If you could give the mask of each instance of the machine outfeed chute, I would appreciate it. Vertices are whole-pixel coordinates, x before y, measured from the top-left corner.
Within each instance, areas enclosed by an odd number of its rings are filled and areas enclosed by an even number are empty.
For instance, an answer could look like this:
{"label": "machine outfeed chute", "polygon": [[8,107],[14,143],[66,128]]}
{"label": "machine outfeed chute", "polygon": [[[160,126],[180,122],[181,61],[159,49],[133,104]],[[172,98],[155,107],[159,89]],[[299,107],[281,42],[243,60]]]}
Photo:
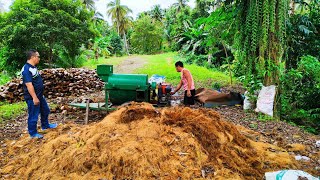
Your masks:
{"label": "machine outfeed chute", "polygon": [[[90,109],[101,110],[108,110],[113,105],[120,105],[129,102],[133,101],[138,102],[149,102],[152,104],[159,106],[164,106],[169,105],[171,94],[170,96],[171,89],[171,85],[164,83],[156,84],[156,82],[148,83],[148,75],[142,74],[113,74],[113,65],[97,65],[97,73],[100,78],[105,82],[105,103],[90,103]],[[82,108],[86,108],[86,104],[82,103],[74,103],[69,105]]]}

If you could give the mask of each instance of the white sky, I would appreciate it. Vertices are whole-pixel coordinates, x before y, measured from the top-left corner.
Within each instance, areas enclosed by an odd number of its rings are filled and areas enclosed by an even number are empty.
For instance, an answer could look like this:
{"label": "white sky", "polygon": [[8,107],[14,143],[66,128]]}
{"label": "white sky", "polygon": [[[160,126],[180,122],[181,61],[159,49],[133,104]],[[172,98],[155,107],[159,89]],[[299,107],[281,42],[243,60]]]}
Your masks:
{"label": "white sky", "polygon": [[[161,6],[161,8],[166,8],[173,4],[174,3],[178,1],[176,0],[121,0],[121,4],[127,5],[131,10],[132,8],[133,13],[131,16],[135,18],[140,13],[151,9],[153,5],[160,4]],[[104,17],[104,18],[110,22],[109,19],[106,14],[107,9],[106,5],[112,0],[94,0],[96,1],[95,4],[97,11],[99,11]],[[1,2],[4,6],[4,10],[8,10],[12,2],[12,0],[0,0],[0,4]],[[188,3],[191,7],[195,7],[195,0],[189,0],[189,3]]]}

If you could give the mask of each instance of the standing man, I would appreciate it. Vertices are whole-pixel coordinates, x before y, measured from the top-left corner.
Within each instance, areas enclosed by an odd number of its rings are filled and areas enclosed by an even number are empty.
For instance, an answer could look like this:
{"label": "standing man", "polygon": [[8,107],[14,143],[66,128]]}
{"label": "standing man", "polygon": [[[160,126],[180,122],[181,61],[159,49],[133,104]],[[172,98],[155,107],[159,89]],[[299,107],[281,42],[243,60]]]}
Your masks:
{"label": "standing man", "polygon": [[44,86],[42,78],[38,71],[36,67],[40,60],[40,54],[35,50],[31,50],[27,52],[27,63],[23,67],[21,73],[23,77],[23,83],[24,97],[28,107],[28,131],[32,139],[33,138],[43,138],[43,135],[39,134],[37,130],[37,122],[40,113],[41,115],[41,126],[43,130],[48,129],[52,129],[57,127],[57,124],[49,124],[48,117],[50,113],[49,107],[43,95],[44,90]]}
{"label": "standing man", "polygon": [[195,94],[195,88],[193,78],[189,70],[185,69],[183,63],[180,61],[176,62],[175,65],[176,71],[181,73],[181,80],[179,84],[174,92],[171,92],[171,94],[175,94],[178,90],[179,91],[182,85],[185,91],[184,98],[184,105],[187,106],[193,105],[195,104],[194,100]]}

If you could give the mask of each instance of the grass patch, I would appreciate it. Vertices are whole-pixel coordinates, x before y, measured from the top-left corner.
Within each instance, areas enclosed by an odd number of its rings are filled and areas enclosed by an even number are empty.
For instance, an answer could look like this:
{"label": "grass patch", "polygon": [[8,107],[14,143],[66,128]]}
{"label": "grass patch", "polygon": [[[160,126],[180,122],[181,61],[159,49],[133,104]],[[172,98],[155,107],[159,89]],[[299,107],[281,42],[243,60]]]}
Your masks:
{"label": "grass patch", "polygon": [[25,102],[20,102],[12,104],[1,102],[0,103],[0,123],[4,122],[4,121],[16,118],[24,113],[25,113],[27,106]]}
{"label": "grass patch", "polygon": [[266,115],[262,113],[258,113],[258,120],[265,122],[272,121],[277,121],[279,120],[274,117],[267,115]]}
{"label": "grass patch", "polygon": [[[162,75],[166,76],[166,81],[171,83],[176,86],[180,80],[180,73],[177,73],[173,64],[181,58],[176,53],[172,52],[170,53],[161,54],[155,55],[147,55],[141,56],[148,60],[148,64],[147,64],[142,68],[137,69],[134,73],[144,74],[148,74],[150,78],[150,76],[154,74]],[[203,87],[212,88],[215,83],[219,83],[222,87],[228,85],[230,80],[228,75],[224,74],[224,73],[217,70],[214,70],[192,64],[193,65],[185,65],[186,68],[190,70],[193,76],[195,82],[196,88]]]}
{"label": "grass patch", "polygon": [[[153,55],[136,55],[130,56],[130,58],[139,57],[146,60],[147,62],[145,66],[137,69],[133,72],[136,74],[148,74],[150,78],[152,74],[156,74],[166,76],[166,81],[171,83],[176,86],[180,80],[180,73],[176,72],[174,65],[175,62],[181,59],[176,52],[171,52],[167,53]],[[185,67],[190,70],[193,76],[195,82],[196,88],[202,87],[211,88],[216,84],[223,86],[229,85],[230,80],[228,75],[218,70],[212,69],[207,69],[206,67],[202,67],[194,64],[190,65],[186,64]],[[96,69],[97,65],[102,64],[118,65],[125,60],[129,58],[127,55],[122,57],[112,57],[107,59],[103,58],[99,58],[98,60],[89,60],[85,62],[83,66],[91,69]],[[233,82],[236,82],[235,78],[233,78]]]}
{"label": "grass patch", "polygon": [[0,86],[5,84],[11,80],[10,76],[4,73],[0,73]]}
{"label": "grass patch", "polygon": [[48,103],[50,109],[55,109],[59,107],[59,105],[54,103]]}
{"label": "grass patch", "polygon": [[83,63],[83,67],[85,67],[91,69],[96,69],[97,65],[104,64],[113,65],[115,66],[119,64],[124,60],[128,58],[128,56],[123,56],[121,57],[116,57],[104,58],[102,57],[97,60],[93,59],[87,60],[87,61]]}

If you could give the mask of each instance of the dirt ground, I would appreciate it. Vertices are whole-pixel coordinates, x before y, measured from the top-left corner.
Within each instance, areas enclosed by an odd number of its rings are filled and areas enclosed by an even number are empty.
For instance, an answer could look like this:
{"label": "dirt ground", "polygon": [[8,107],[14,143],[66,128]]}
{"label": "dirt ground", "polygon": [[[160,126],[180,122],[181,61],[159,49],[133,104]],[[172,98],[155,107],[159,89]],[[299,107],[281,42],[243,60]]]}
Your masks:
{"label": "dirt ground", "polygon": [[135,70],[142,67],[147,64],[146,60],[140,57],[129,57],[129,58],[123,61],[118,65],[114,68],[114,72],[117,73],[125,73],[127,74],[134,73]]}
{"label": "dirt ground", "polygon": [[60,126],[54,130],[47,131],[43,140],[31,140],[25,137],[15,141],[7,142],[0,150],[0,178],[9,179],[33,178],[50,179],[158,179],[246,179],[250,180],[263,179],[264,173],[281,169],[300,169],[315,175],[319,175],[315,168],[311,168],[312,164],[297,161],[289,154],[295,151],[305,152],[300,146],[293,146],[285,149],[273,144],[265,143],[264,136],[258,133],[226,121],[214,110],[201,108],[195,109],[181,107],[161,108],[155,108],[151,105],[146,103],[130,103],[119,108],[101,121],[84,127],[68,123]]}
{"label": "dirt ground", "polygon": [[[214,110],[220,113],[223,119],[236,125],[240,125],[252,130],[252,134],[243,134],[247,137],[253,140],[257,139],[283,148],[289,151],[290,155],[302,155],[312,158],[307,162],[301,162],[305,169],[309,168],[319,172],[318,175],[320,174],[320,150],[316,146],[316,141],[320,140],[320,136],[316,136],[305,132],[298,127],[289,124],[285,122],[269,121],[261,121],[255,113],[247,113],[243,111],[242,107],[230,107],[225,106],[214,108]],[[83,103],[88,98],[93,102],[104,102],[104,92],[97,92],[83,96],[78,96],[63,98],[59,98],[48,100],[48,104],[58,104],[57,108],[51,109],[52,112],[49,118],[50,122],[54,122],[59,123],[59,127],[69,123],[75,123],[80,125],[84,124],[85,110],[77,108],[69,107],[67,103]],[[17,118],[0,125],[0,149],[6,145],[4,140],[16,140],[27,134],[27,114],[26,113]],[[138,68],[143,67],[146,63],[144,59],[136,57],[130,57],[122,62],[121,64],[114,68],[116,73],[133,73]],[[94,124],[100,122],[107,114],[106,112],[90,111],[89,116],[89,123]],[[304,146],[303,150],[297,150],[293,148],[297,144],[301,144]],[[235,91],[243,93],[243,89],[237,86]],[[226,92],[232,90],[232,88],[227,88],[222,91]]]}
{"label": "dirt ground", "polygon": [[[262,137],[264,142],[272,144],[289,150],[292,144],[301,144],[306,147],[304,151],[295,151],[289,152],[293,155],[302,155],[312,158],[309,162],[303,164],[308,168],[314,169],[320,172],[320,163],[319,148],[317,148],[315,144],[317,140],[320,140],[320,136],[316,136],[303,131],[300,127],[293,126],[285,122],[271,121],[261,121],[255,113],[247,113],[243,111],[242,107],[228,106],[213,108],[221,114],[222,118],[236,125],[240,125],[259,133],[259,136],[252,134],[245,135],[254,140],[256,138],[260,139]],[[62,98],[58,98],[53,100],[48,100],[49,104],[61,104],[54,109],[53,109],[49,118],[50,122],[56,122],[62,125],[68,123],[84,124],[85,114],[85,110],[77,108],[69,107],[67,103],[79,103],[84,102],[87,97],[93,102],[103,102],[104,98],[104,92],[97,92],[86,96]],[[0,140],[1,144],[4,144],[5,140],[16,140],[22,136],[27,134],[26,124],[27,118],[26,114],[11,121],[4,125],[0,126]],[[90,111],[89,118],[89,123],[96,123],[101,121],[107,114],[106,112]],[[182,99],[182,96],[177,97]]]}
{"label": "dirt ground", "polygon": [[[86,96],[62,98],[50,99],[48,101],[49,104],[59,104],[57,108],[51,110],[51,114],[49,118],[50,122],[55,122],[59,123],[72,122],[79,124],[83,124],[85,116],[84,117],[85,110],[74,108],[68,107],[67,103],[80,103],[85,102],[85,99],[88,98],[95,102],[104,102],[104,96],[103,92],[95,92],[97,93],[90,94]],[[27,111],[24,114],[17,118],[0,125],[0,142],[3,143],[3,140],[10,139],[17,139],[23,134],[27,133]],[[118,65],[114,69],[115,73],[133,73],[137,69],[143,67],[146,63],[145,59],[138,57],[133,56],[124,60]],[[89,115],[89,122],[95,122],[100,120],[104,118],[107,112],[100,112],[92,111]]]}

